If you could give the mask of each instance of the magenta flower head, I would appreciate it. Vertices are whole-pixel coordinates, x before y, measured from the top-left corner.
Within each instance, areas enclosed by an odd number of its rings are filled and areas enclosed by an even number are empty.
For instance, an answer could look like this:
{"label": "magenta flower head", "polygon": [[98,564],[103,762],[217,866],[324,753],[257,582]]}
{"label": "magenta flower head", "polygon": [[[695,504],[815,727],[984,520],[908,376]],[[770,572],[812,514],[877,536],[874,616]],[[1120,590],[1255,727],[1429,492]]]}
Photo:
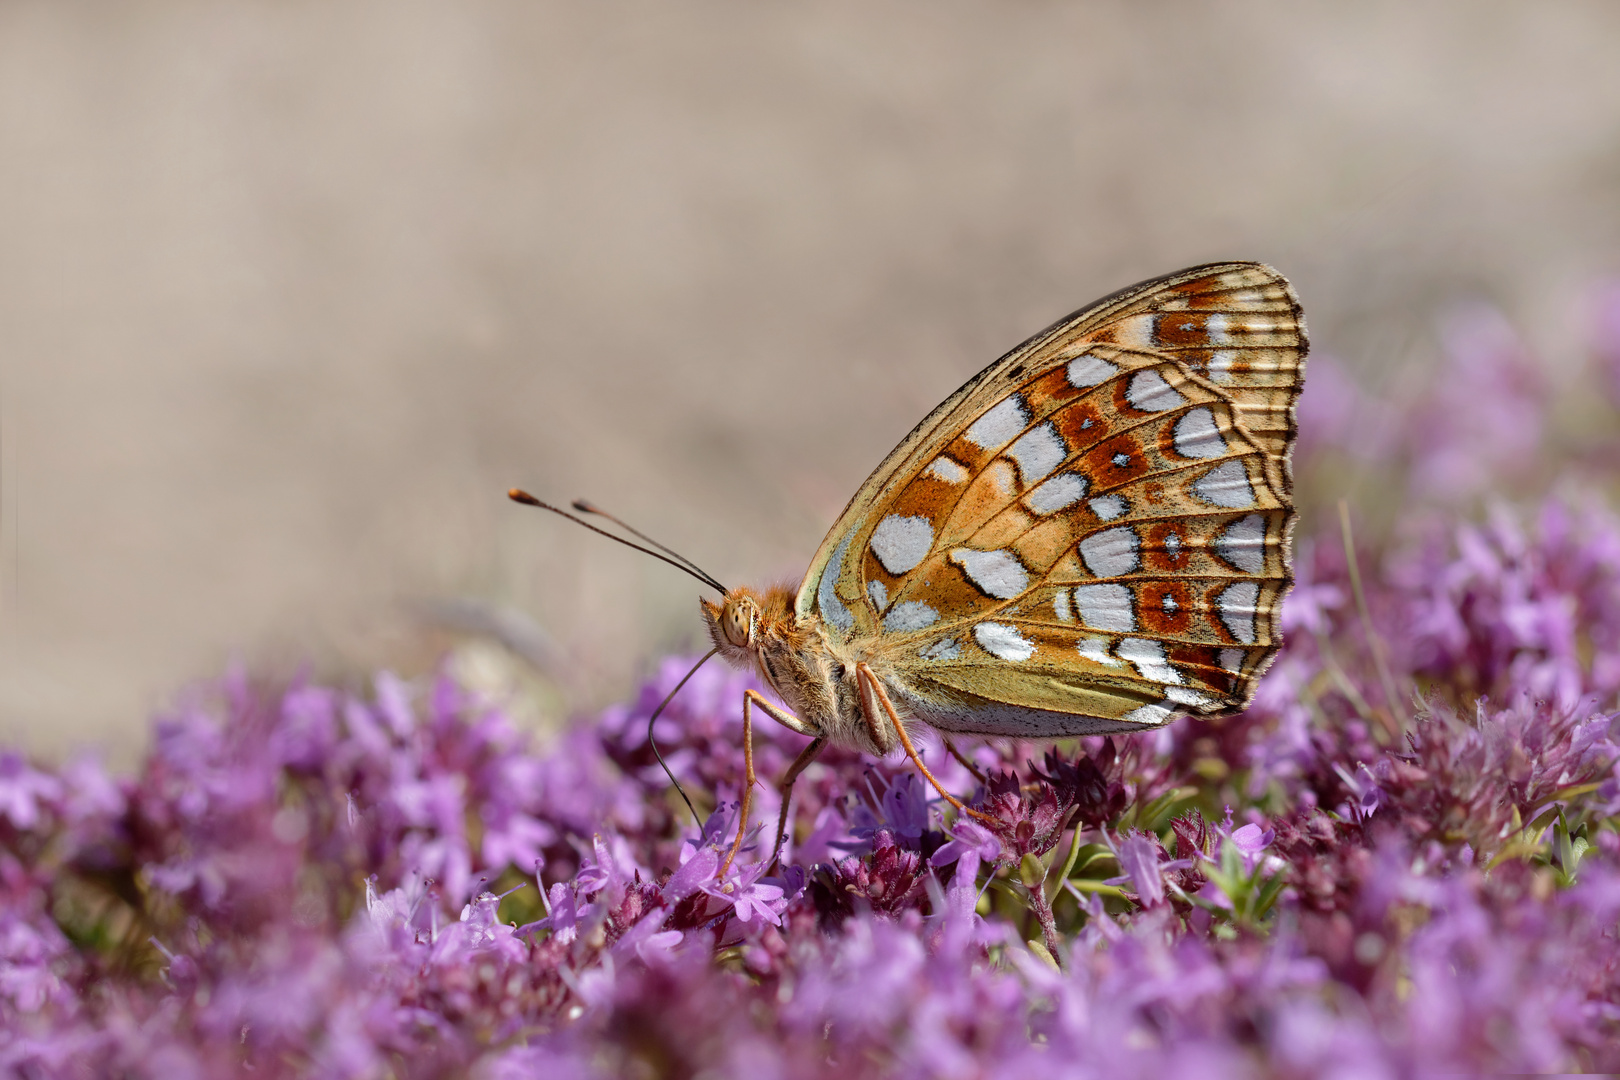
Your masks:
{"label": "magenta flower head", "polygon": [[1262,829],[1258,824],[1250,823],[1232,830],[1227,840],[1240,852],[1246,868],[1252,870],[1261,857],[1265,849],[1270,846],[1275,836],[1275,829]]}
{"label": "magenta flower head", "polygon": [[745,866],[733,865],[722,882],[705,881],[701,888],[712,897],[732,904],[734,917],[743,924],[761,921],[776,925],[780,924],[780,917],[787,905],[785,890],[780,883],[762,879],[767,868],[761,863],[752,863]]}
{"label": "magenta flower head", "polygon": [[1134,831],[1119,843],[1118,860],[1126,878],[1130,880],[1142,904],[1148,908],[1163,903],[1165,898],[1164,882],[1161,867],[1162,846],[1154,839]]}
{"label": "magenta flower head", "polygon": [[981,862],[987,863],[996,861],[1002,854],[1002,845],[998,836],[971,818],[963,817],[958,819],[949,832],[949,839],[930,858],[931,865],[941,867],[959,863],[966,869],[970,864],[975,873]]}
{"label": "magenta flower head", "polygon": [[1088,756],[1070,763],[1054,752],[1046,753],[1046,774],[1030,766],[1031,785],[1028,789],[1013,772],[991,775],[981,809],[993,819],[985,823],[1002,841],[1005,856],[1015,861],[1028,854],[1043,855],[1054,848],[1073,819],[1095,824],[1125,803],[1123,784],[1109,781],[1103,770],[1115,761],[1113,742],[1106,742],[1101,767]]}
{"label": "magenta flower head", "polygon": [[[490,1077],[755,1076],[797,1080],[886,1076],[1415,1076],[1620,1070],[1620,519],[1612,509],[1613,434],[1563,424],[1558,405],[1580,387],[1554,387],[1499,313],[1471,308],[1445,326],[1446,370],[1384,407],[1333,367],[1300,407],[1301,438],[1345,468],[1376,465],[1387,530],[1303,534],[1293,556],[1297,585],[1280,613],[1286,643],[1244,712],[1175,719],[1157,730],[1046,745],[963,735],[928,765],[982,820],[937,797],[903,761],[829,750],[803,771],[788,807],[782,859],[771,861],[781,776],[807,740],[763,721],[756,727],[754,812],[730,863],[744,787],[741,694],[762,684],[710,665],[658,717],[654,740],[705,821],[695,828],[646,739],[649,716],[691,666],[671,658],[625,703],[532,739],[499,700],[442,675],[412,680],[379,672],[368,687],[262,681],[237,671],[185,695],[155,723],[150,751],[132,775],[116,778],[87,760],[55,767],[0,748],[0,1073],[22,1076]],[[1051,597],[1013,614],[1046,651],[1090,634],[1099,687],[1194,671],[1218,689],[1246,657],[1242,620],[1164,642],[1175,669],[1130,659],[1108,641],[1150,633],[1144,612],[1130,609],[1130,631],[1081,626],[1076,603]],[[1210,465],[1186,465],[1173,421],[1155,449],[1167,485]],[[1528,508],[1501,484],[1512,476],[1557,477],[1557,496]],[[1177,395],[1242,391],[1214,361]],[[1620,331],[1598,326],[1598,359],[1618,366]],[[1034,659],[984,654],[984,679]],[[1230,556],[1215,539],[1197,555],[1212,576]],[[1250,511],[1222,505],[1208,516],[1222,530]],[[1191,598],[1219,606],[1200,577]]]}
{"label": "magenta flower head", "polygon": [[1408,426],[1413,483],[1420,494],[1431,499],[1453,500],[1480,492],[1504,477],[1524,476],[1536,459],[1543,428],[1547,389],[1539,365],[1501,312],[1483,303],[1455,308],[1440,323],[1440,338],[1446,362],[1424,402],[1415,409]]}

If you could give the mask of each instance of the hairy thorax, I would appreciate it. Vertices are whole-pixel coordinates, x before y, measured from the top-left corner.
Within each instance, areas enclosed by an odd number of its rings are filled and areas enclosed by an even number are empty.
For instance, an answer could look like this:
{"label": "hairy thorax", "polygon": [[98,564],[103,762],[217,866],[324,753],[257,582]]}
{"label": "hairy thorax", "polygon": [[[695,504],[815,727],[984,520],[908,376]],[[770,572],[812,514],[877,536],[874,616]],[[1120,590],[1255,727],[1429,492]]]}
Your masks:
{"label": "hairy thorax", "polygon": [[731,590],[721,605],[702,600],[703,614],[712,640],[721,655],[736,668],[754,672],[775,691],[798,719],[833,744],[881,756],[894,747],[895,739],[887,725],[871,723],[863,713],[855,665],[873,662],[871,657],[856,655],[846,646],[829,639],[817,618],[800,623],[793,612],[794,593],[782,586],[759,591],[743,588]]}

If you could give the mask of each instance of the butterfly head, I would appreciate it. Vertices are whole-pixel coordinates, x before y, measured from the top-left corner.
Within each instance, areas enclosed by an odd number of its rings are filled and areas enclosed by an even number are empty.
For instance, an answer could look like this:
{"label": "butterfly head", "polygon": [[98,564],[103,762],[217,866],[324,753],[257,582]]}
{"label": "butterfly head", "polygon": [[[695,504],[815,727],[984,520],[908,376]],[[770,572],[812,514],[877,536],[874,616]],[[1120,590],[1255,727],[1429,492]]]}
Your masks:
{"label": "butterfly head", "polygon": [[773,641],[783,637],[791,621],[791,593],[784,589],[754,590],[739,588],[727,592],[722,602],[701,601],[703,614],[712,642],[726,659],[741,666],[754,668],[762,651]]}

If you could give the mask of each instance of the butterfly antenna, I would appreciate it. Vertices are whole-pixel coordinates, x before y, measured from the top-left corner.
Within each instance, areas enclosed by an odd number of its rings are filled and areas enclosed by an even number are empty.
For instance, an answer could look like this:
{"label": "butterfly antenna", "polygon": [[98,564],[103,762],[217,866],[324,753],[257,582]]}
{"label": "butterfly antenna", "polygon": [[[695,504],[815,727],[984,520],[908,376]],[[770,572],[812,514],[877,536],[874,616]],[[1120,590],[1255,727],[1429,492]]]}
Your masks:
{"label": "butterfly antenna", "polygon": [[595,515],[612,522],[632,535],[676,559],[704,578],[714,587],[720,587],[717,581],[693,561],[631,526],[622,520],[584,499],[576,499],[572,504],[573,509],[581,513]]}
{"label": "butterfly antenna", "polygon": [[707,586],[718,591],[723,595],[729,591],[711,576],[653,549],[635,543],[590,523],[564,510],[543,501],[520,489],[515,488],[508,491],[509,498],[516,502],[550,511],[594,532],[665,562],[691,575]]}
{"label": "butterfly antenna", "polygon": [[664,770],[692,814],[695,823],[701,831],[702,821],[679,781],[665,761],[654,740],[653,728],[657,719],[671,701],[701,667],[719,651],[717,646],[699,659],[663,700],[648,718],[647,739],[660,765]]}

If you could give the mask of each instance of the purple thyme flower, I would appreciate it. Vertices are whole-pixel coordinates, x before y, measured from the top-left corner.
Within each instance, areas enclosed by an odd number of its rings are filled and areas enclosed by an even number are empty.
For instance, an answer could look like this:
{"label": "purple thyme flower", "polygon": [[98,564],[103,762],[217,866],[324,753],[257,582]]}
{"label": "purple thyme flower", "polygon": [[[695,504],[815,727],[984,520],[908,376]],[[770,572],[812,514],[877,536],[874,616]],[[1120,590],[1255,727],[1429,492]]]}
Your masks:
{"label": "purple thyme flower", "polygon": [[1347,590],[1336,580],[1325,581],[1317,580],[1321,571],[1316,564],[1314,544],[1301,540],[1294,558],[1295,582],[1284,603],[1281,619],[1284,635],[1299,632],[1315,634],[1328,634],[1332,624],[1332,613],[1343,607],[1347,600]]}
{"label": "purple thyme flower", "polygon": [[30,829],[40,822],[43,815],[42,804],[54,802],[62,793],[62,783],[54,777],[30,768],[17,753],[0,753],[0,811],[16,829]]}
{"label": "purple thyme flower", "polygon": [[948,833],[950,839],[937,850],[929,860],[931,865],[941,867],[957,863],[970,878],[976,873],[980,862],[995,862],[1002,856],[1001,840],[992,832],[971,818],[964,816],[957,819]]}
{"label": "purple thyme flower", "polygon": [[1227,839],[1240,852],[1246,870],[1252,871],[1259,862],[1265,849],[1270,846],[1275,836],[1275,829],[1262,829],[1258,824],[1249,823],[1232,831]]}
{"label": "purple thyme flower", "polygon": [[1412,482],[1422,497],[1455,501],[1478,492],[1505,476],[1521,475],[1537,460],[1546,394],[1538,363],[1500,312],[1486,304],[1457,307],[1441,321],[1440,333],[1445,362],[1424,402],[1414,411],[1407,425],[1412,457]]}
{"label": "purple thyme flower", "polygon": [[763,863],[751,863],[744,866],[734,862],[723,881],[706,880],[699,888],[714,898],[731,902],[735,919],[745,924],[759,920],[775,925],[780,925],[781,915],[787,905],[783,886],[763,878],[766,867]]}
{"label": "purple thyme flower", "polygon": [[[959,748],[1001,779],[985,801],[1008,835],[965,817],[939,832],[924,788],[905,765],[832,750],[802,776],[789,821],[798,856],[769,878],[758,860],[776,805],[770,784],[804,740],[765,725],[756,751],[765,813],[723,882],[713,878],[732,839],[741,780],[739,676],[706,668],[659,722],[658,737],[693,794],[722,807],[692,836],[644,737],[647,715],[687,667],[670,660],[631,703],[534,745],[498,702],[441,678],[379,677],[368,695],[304,681],[279,689],[236,672],[169,709],[140,772],[116,783],[95,767],[5,761],[0,778],[0,1073],[289,1076],[617,1076],[655,1072],[800,1078],[1015,1074],[1304,1076],[1619,1070],[1620,734],[1610,713],[1620,689],[1620,524],[1600,500],[1562,496],[1538,512],[1436,517],[1389,556],[1376,533],[1358,536],[1364,619],[1337,535],[1300,545],[1286,647],[1243,715],[1179,721],[1151,734],[1081,740],[1082,754],[1025,770],[1035,746],[1001,739]],[[1486,384],[1477,403],[1431,395],[1423,409],[1456,408],[1454,422],[1405,441],[1409,452],[1439,441],[1414,483],[1433,483],[1477,437],[1463,428],[1505,406],[1525,357],[1499,340],[1450,345]],[[1353,416],[1329,441],[1350,457],[1367,448],[1360,396],[1313,405]],[[973,792],[969,771],[946,759],[938,771],[953,792]],[[510,885],[538,867],[551,883],[540,896]],[[1027,854],[1050,867],[1045,889],[1030,890]],[[848,858],[846,814],[870,842]],[[1192,807],[1232,806],[1220,827]],[[1038,932],[1062,971],[1024,943]],[[1074,852],[1072,890],[1053,880]],[[1521,405],[1544,425],[1540,390]],[[1128,883],[1141,903],[1120,904],[1114,885]]]}
{"label": "purple thyme flower", "polygon": [[1160,856],[1162,849],[1156,840],[1134,831],[1119,844],[1118,855],[1119,864],[1125,875],[1133,884],[1140,899],[1144,906],[1150,907],[1163,903],[1165,895]]}
{"label": "purple thyme flower", "polygon": [[1399,442],[1399,416],[1387,403],[1368,394],[1356,384],[1342,363],[1330,355],[1315,353],[1310,360],[1310,377],[1305,382],[1297,407],[1299,442],[1296,453],[1302,461],[1308,461],[1331,449],[1365,462],[1377,462],[1388,457]]}

